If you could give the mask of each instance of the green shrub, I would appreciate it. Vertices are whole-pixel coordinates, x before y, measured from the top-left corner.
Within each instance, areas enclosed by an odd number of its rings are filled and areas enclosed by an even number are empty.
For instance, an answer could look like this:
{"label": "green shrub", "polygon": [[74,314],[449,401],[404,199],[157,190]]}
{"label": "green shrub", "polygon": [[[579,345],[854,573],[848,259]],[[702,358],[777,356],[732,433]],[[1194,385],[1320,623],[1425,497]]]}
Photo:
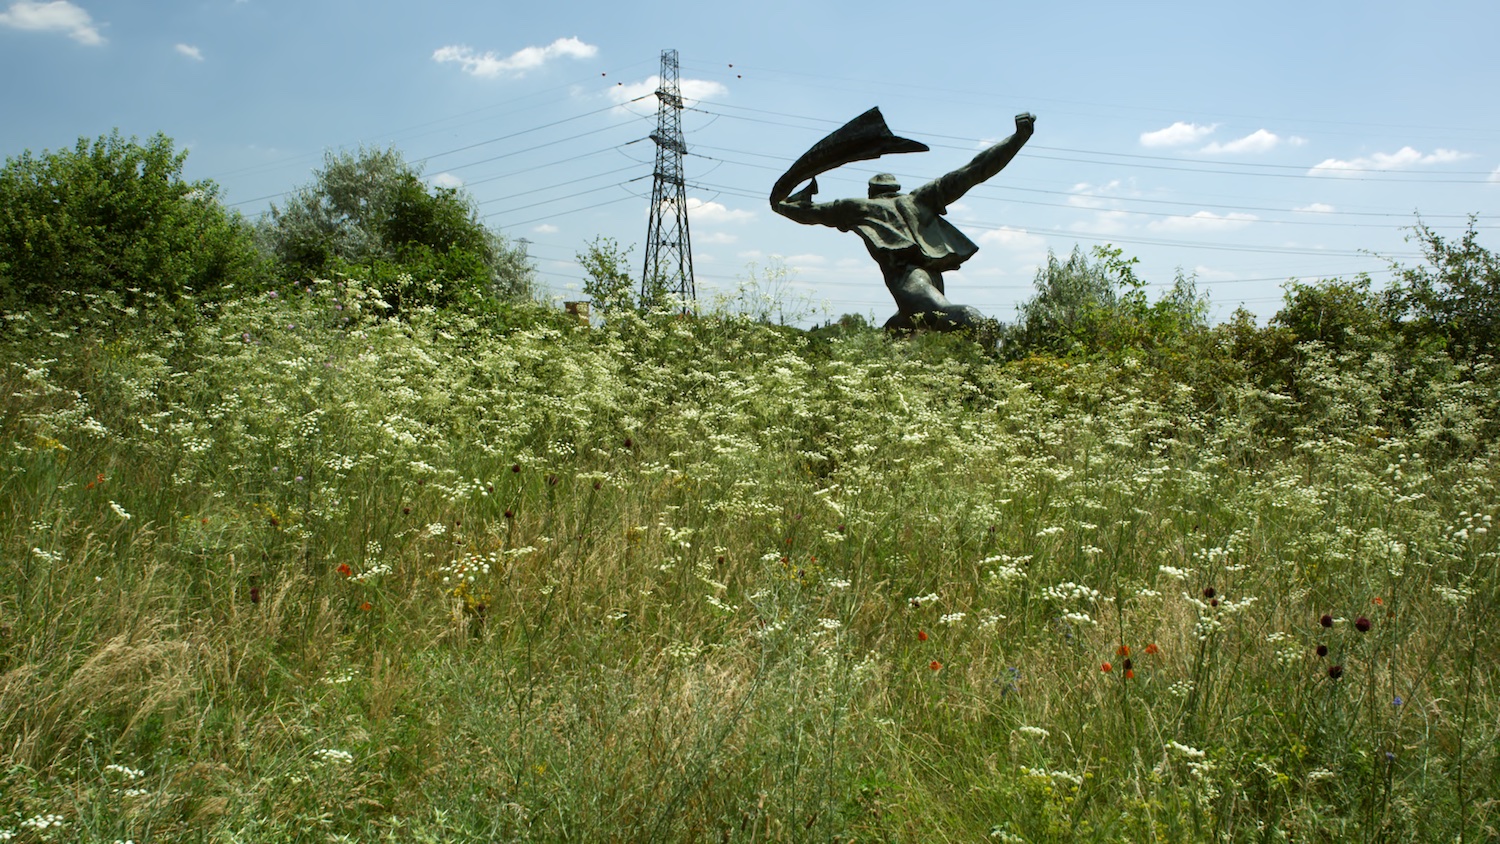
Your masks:
{"label": "green shrub", "polygon": [[356,153],[328,153],[312,184],[300,189],[283,208],[274,207],[260,233],[286,275],[299,281],[338,274],[356,275],[378,288],[397,314],[418,307],[475,306],[499,300],[527,299],[531,293],[530,272],[523,255],[482,224],[470,199],[455,189],[426,187],[417,169],[405,163],[398,150],[361,149]]}
{"label": "green shrub", "polygon": [[131,303],[142,297],[174,301],[186,294],[215,294],[256,282],[262,270],[247,223],[220,205],[217,186],[208,181],[188,182],[180,176],[187,153],[174,151],[172,140],[159,133],[143,144],[114,132],[95,140],[79,139],[75,148],[35,155],[28,151],[8,160],[0,174],[0,298],[11,304],[44,305],[56,303],[65,292],[113,292]]}

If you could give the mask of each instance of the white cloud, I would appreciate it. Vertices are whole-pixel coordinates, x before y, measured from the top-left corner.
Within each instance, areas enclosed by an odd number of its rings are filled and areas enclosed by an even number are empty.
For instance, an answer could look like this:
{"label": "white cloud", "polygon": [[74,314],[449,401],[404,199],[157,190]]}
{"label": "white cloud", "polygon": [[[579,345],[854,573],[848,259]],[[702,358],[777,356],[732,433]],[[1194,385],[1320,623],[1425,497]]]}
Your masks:
{"label": "white cloud", "polygon": [[1068,203],[1075,207],[1094,209],[1102,209],[1112,206],[1112,197],[1125,193],[1125,187],[1121,180],[1113,180],[1103,185],[1095,185],[1085,182],[1081,182],[1074,185],[1068,198]]}
{"label": "white cloud", "polygon": [[1488,181],[1493,184],[1500,184],[1500,167],[1498,167],[1489,175]]}
{"label": "white cloud", "polygon": [[466,184],[462,178],[447,172],[443,172],[431,177],[430,182],[434,186],[442,188],[458,188]]}
{"label": "white cloud", "polygon": [[1450,163],[1469,158],[1469,154],[1447,149],[1438,149],[1429,154],[1424,154],[1407,145],[1394,153],[1375,153],[1369,156],[1359,157],[1350,160],[1328,159],[1316,165],[1309,171],[1310,175],[1357,176],[1361,171],[1401,170],[1421,166]]}
{"label": "white cloud", "polygon": [[175,51],[182,55],[199,62],[204,61],[200,48],[182,43],[179,43],[174,46]]}
{"label": "white cloud", "polygon": [[692,238],[697,242],[710,245],[725,245],[732,244],[738,241],[738,236],[725,232],[714,232],[704,235],[699,235]]}
{"label": "white cloud", "polygon": [[31,31],[64,31],[72,39],[86,45],[95,46],[103,44],[104,40],[87,11],[66,0],[52,0],[48,2],[36,2],[32,0],[18,0],[11,4],[8,10],[0,13],[0,25]]}
{"label": "white cloud", "polygon": [[543,47],[529,46],[503,58],[492,52],[480,54],[468,46],[456,45],[445,46],[435,50],[431,58],[440,63],[456,62],[460,64],[464,72],[483,78],[492,78],[502,76],[520,76],[558,57],[589,58],[597,53],[598,48],[573,37],[559,39]]}
{"label": "white cloud", "polygon": [[1173,217],[1151,222],[1147,227],[1156,231],[1171,232],[1188,232],[1223,231],[1241,228],[1258,219],[1256,215],[1234,212],[1222,216],[1208,211],[1199,211],[1188,217]]}
{"label": "white cloud", "polygon": [[747,210],[731,209],[718,202],[705,202],[695,197],[689,197],[686,202],[691,221],[707,224],[728,223],[743,223],[755,219],[755,213]]}
{"label": "white cloud", "polygon": [[1005,252],[1014,261],[1035,263],[1045,259],[1047,251],[1047,241],[1039,235],[1033,234],[1023,228],[1009,227],[1001,227],[981,232],[977,237],[977,241],[984,246],[996,248]]}
{"label": "white cloud", "polygon": [[[727,87],[715,81],[692,79],[679,79],[679,90],[685,102],[690,105],[699,101],[720,98],[728,94]],[[660,85],[660,78],[654,75],[639,82],[619,84],[609,90],[608,95],[617,105],[623,105],[637,99],[653,95]]]}
{"label": "white cloud", "polygon": [[1335,211],[1334,206],[1319,202],[1315,202],[1308,205],[1293,208],[1293,212],[1312,213],[1331,213]]}
{"label": "white cloud", "polygon": [[1262,128],[1247,136],[1225,143],[1212,142],[1200,150],[1204,153],[1213,154],[1227,153],[1231,154],[1254,153],[1265,152],[1275,148],[1282,140],[1277,135]]}
{"label": "white cloud", "polygon": [[788,266],[794,269],[799,269],[815,267],[822,267],[828,263],[826,256],[810,253],[806,253],[787,256],[783,259]]}
{"label": "white cloud", "polygon": [[1217,128],[1218,124],[1202,125],[1179,121],[1166,128],[1140,134],[1140,142],[1143,146],[1153,148],[1180,146],[1195,143],[1210,134]]}
{"label": "white cloud", "polygon": [[547,223],[543,223],[531,228],[533,233],[544,235],[549,235],[558,233],[561,230],[555,225]]}
{"label": "white cloud", "polygon": [[1118,234],[1131,230],[1131,215],[1123,211],[1115,210],[1098,210],[1092,219],[1079,221],[1069,224],[1068,228],[1074,231],[1095,234]]}
{"label": "white cloud", "polygon": [[1038,235],[1031,234],[1025,228],[1002,227],[981,232],[976,239],[982,244],[993,245],[1005,248],[1046,248],[1046,241]]}

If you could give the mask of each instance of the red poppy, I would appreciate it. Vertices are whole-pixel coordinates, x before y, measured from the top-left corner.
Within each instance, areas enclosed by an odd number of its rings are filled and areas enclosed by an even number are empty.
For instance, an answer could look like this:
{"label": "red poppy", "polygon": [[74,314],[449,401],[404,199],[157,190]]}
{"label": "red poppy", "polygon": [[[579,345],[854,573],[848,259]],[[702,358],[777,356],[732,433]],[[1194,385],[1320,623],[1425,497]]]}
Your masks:
{"label": "red poppy", "polygon": [[1123,644],[1118,647],[1116,652],[1117,656],[1126,657],[1130,655],[1130,649],[1128,645]]}
{"label": "red poppy", "polygon": [[347,563],[341,563],[337,568],[338,573],[346,577],[351,576],[352,570]]}
{"label": "red poppy", "polygon": [[1157,644],[1151,643],[1145,647],[1144,652],[1148,655],[1156,655],[1160,650]]}
{"label": "red poppy", "polygon": [[934,659],[930,664],[930,669],[935,672],[941,670],[943,666],[941,662]]}
{"label": "red poppy", "polygon": [[1135,675],[1133,670],[1127,669],[1124,673],[1124,677],[1127,679],[1133,679]]}
{"label": "red poppy", "polygon": [[360,605],[359,609],[362,611],[370,611],[372,608],[372,604],[369,602],[365,602]]}
{"label": "red poppy", "polygon": [[929,636],[925,631],[919,630],[917,634],[918,640],[924,642],[928,640]]}
{"label": "red poppy", "polygon": [[1107,673],[1113,671],[1113,666],[1108,662],[1104,662],[1101,666],[1101,671]]}

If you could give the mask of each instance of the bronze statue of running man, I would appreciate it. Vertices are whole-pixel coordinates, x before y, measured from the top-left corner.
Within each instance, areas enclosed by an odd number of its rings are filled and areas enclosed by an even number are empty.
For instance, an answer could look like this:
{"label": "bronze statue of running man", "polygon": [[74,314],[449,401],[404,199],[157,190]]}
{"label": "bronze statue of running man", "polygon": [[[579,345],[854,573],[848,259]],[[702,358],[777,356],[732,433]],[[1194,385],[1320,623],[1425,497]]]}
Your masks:
{"label": "bronze statue of running man", "polygon": [[[824,225],[857,233],[880,269],[899,310],[884,326],[894,332],[922,327],[942,331],[979,328],[986,318],[975,308],[952,303],[945,294],[942,272],[955,270],[979,248],[944,217],[948,208],[974,186],[994,176],[1011,161],[1034,133],[1035,116],[1025,113],[1015,116],[1016,133],[982,152],[968,164],[902,195],[895,176],[882,172],[869,180],[868,197],[814,202],[817,175],[847,163],[875,158],[888,153],[927,151],[927,145],[892,135],[877,107],[856,118],[811,148],[777,182],[770,196],[773,211],[799,223]],[[810,178],[808,186],[793,195],[790,188]]]}

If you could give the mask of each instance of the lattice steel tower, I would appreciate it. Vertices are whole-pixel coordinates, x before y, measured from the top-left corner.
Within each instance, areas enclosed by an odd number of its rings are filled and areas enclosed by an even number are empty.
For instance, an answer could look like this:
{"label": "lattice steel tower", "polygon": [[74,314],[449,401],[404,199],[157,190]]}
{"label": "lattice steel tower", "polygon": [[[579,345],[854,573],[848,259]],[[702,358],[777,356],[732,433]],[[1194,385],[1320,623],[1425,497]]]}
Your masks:
{"label": "lattice steel tower", "polygon": [[641,290],[642,305],[654,306],[660,304],[652,300],[660,293],[676,296],[682,303],[683,314],[696,309],[696,297],[682,159],[686,152],[681,123],[682,100],[679,83],[678,55],[676,50],[664,50],[661,55],[660,82],[656,94],[659,101],[657,130],[649,136],[657,145],[651,206]]}

